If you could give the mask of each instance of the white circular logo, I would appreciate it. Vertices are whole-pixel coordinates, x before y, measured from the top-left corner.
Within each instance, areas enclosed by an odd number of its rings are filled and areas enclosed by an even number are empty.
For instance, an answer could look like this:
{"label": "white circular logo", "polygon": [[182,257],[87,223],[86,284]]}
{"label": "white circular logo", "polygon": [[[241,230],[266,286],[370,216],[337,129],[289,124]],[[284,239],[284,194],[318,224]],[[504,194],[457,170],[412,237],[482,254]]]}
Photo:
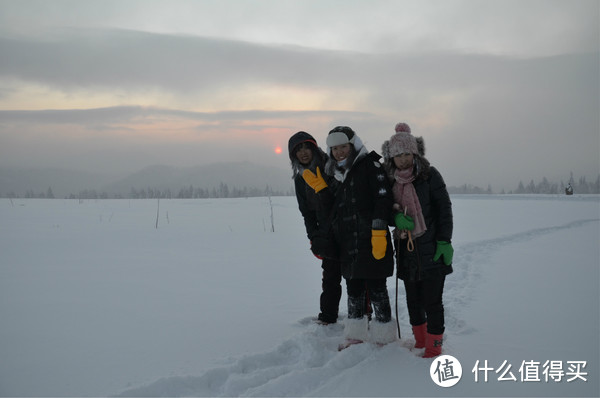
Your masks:
{"label": "white circular logo", "polygon": [[455,357],[448,355],[441,355],[434,359],[430,367],[430,375],[433,381],[438,385],[442,387],[451,387],[458,383],[462,376],[462,367],[459,361]]}

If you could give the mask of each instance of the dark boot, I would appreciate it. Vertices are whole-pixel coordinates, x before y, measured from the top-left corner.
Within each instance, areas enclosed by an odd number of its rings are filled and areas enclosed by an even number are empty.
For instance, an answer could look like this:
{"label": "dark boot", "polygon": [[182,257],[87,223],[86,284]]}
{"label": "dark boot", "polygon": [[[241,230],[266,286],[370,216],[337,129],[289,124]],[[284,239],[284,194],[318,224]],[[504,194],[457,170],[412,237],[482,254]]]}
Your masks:
{"label": "dark boot", "polygon": [[381,323],[388,323],[391,319],[391,309],[387,290],[384,286],[383,288],[372,288],[369,294],[373,308],[374,308],[375,320]]}
{"label": "dark boot", "polygon": [[365,306],[365,312],[367,315],[369,321],[371,321],[373,312],[372,305],[368,291],[367,291],[366,295]]}
{"label": "dark boot", "polygon": [[422,358],[433,358],[441,355],[443,339],[443,334],[438,335],[434,335],[427,332],[426,339],[425,348],[425,352]]}
{"label": "dark boot", "polygon": [[348,318],[353,319],[361,319],[365,314],[366,292],[363,291],[356,295],[353,295],[349,292],[347,300],[348,312]]}

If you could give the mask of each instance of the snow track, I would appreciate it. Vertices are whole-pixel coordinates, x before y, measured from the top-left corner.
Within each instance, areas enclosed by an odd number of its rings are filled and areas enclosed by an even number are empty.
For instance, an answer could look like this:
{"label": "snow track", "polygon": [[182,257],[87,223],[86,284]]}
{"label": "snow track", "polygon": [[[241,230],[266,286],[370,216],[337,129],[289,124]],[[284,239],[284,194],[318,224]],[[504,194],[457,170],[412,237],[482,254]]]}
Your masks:
{"label": "snow track", "polygon": [[336,349],[342,338],[343,328],[342,323],[326,326],[311,324],[307,325],[304,319],[297,324],[302,330],[269,352],[244,356],[230,365],[210,370],[201,376],[173,377],[163,379],[144,387],[125,391],[119,396],[317,396],[335,386],[344,383],[344,379],[356,369],[369,366],[369,362],[374,361],[386,351],[392,351],[407,358],[414,357],[409,350],[398,345],[382,347],[367,343],[351,347],[341,352]]}
{"label": "snow track", "polygon": [[[341,352],[336,349],[343,336],[343,315],[337,324],[326,326],[315,325],[310,317],[298,320],[297,327],[301,330],[271,351],[244,356],[228,365],[210,370],[200,376],[192,376],[163,378],[149,385],[123,392],[121,396],[330,396],[332,391],[342,396],[362,395],[360,391],[353,390],[343,391],[348,379],[360,378],[360,373],[377,363],[392,362],[399,370],[403,367],[422,368],[422,373],[426,374],[430,362],[418,357],[422,350],[411,351],[413,340],[404,303],[403,287],[400,282],[399,309],[403,338],[400,342],[383,347],[367,344],[353,346]],[[465,335],[477,331],[464,320],[464,310],[473,299],[474,290],[482,276],[481,265],[497,251],[514,244],[536,239],[546,235],[578,228],[590,223],[598,223],[599,219],[583,219],[555,226],[531,229],[500,237],[458,245],[455,250],[455,273],[448,278],[445,292],[447,329],[452,331],[450,335]],[[445,353],[453,354],[452,336],[447,341]],[[395,292],[390,290],[390,296],[393,301]],[[366,389],[362,392],[366,395],[370,392]]]}
{"label": "snow track", "polygon": [[[454,272],[446,280],[444,296],[446,311],[446,327],[454,332],[452,334],[467,334],[473,331],[471,326],[463,319],[464,315],[460,309],[467,307],[469,302],[473,299],[473,292],[482,276],[483,264],[497,251],[512,244],[524,242],[549,234],[577,228],[592,222],[599,222],[599,219],[582,219],[555,226],[539,228],[535,228],[496,238],[472,242],[455,246],[454,265]],[[399,317],[408,324],[408,314]],[[400,297],[405,301],[405,296],[400,292]],[[404,301],[400,301],[400,309],[401,307]]]}
{"label": "snow track", "polygon": [[[356,362],[340,360],[337,355],[337,345],[341,337],[343,329],[341,323],[325,327],[307,322],[308,318],[297,323],[303,330],[274,349],[269,352],[244,356],[230,365],[211,370],[198,377],[177,377],[165,378],[147,386],[126,391],[122,396],[235,396],[246,395],[250,396],[281,395],[307,395],[310,389],[315,389],[315,378],[326,379],[332,376],[331,369],[339,370],[354,366]],[[293,379],[299,380],[306,379],[307,383],[287,383]],[[303,391],[297,389],[299,385],[304,385]],[[326,367],[331,363],[334,367]]]}

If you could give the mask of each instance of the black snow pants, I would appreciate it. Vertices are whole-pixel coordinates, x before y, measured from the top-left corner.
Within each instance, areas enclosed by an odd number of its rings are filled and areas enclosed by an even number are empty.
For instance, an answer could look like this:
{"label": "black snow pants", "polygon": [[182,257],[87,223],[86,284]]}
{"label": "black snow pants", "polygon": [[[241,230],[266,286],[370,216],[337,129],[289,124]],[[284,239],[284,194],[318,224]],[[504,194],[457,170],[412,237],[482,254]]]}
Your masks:
{"label": "black snow pants", "polygon": [[338,317],[339,305],[342,293],[341,281],[342,277],[341,272],[341,265],[339,261],[326,258],[322,260],[322,267],[323,271],[322,276],[322,292],[320,298],[320,313],[317,318],[321,321],[329,323],[336,323]]}
{"label": "black snow pants", "polygon": [[438,335],[443,334],[445,329],[444,322],[444,310],[442,298],[445,280],[445,275],[439,275],[435,274],[421,281],[411,282],[404,281],[406,292],[406,298],[410,322],[411,326],[419,326],[427,321],[427,332],[431,334]]}

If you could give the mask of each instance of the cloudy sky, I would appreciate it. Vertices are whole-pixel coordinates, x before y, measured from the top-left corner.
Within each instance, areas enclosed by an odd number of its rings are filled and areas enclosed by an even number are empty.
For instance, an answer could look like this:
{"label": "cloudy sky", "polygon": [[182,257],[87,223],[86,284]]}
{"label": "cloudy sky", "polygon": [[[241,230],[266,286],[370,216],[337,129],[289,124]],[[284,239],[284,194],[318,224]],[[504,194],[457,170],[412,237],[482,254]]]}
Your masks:
{"label": "cloudy sky", "polygon": [[327,131],[339,124],[353,127],[370,149],[379,150],[399,120],[410,124],[414,134],[424,136],[429,160],[440,169],[449,185],[469,184],[511,190],[520,180],[568,180],[569,172],[595,180],[600,170],[600,56],[600,7],[597,0],[429,0],[280,0],[157,1],[153,0],[0,0],[0,167],[24,168],[53,167],[110,173],[128,173],[156,163],[184,167],[216,162],[246,160],[288,169],[287,139],[298,130],[310,131],[324,148]]}

